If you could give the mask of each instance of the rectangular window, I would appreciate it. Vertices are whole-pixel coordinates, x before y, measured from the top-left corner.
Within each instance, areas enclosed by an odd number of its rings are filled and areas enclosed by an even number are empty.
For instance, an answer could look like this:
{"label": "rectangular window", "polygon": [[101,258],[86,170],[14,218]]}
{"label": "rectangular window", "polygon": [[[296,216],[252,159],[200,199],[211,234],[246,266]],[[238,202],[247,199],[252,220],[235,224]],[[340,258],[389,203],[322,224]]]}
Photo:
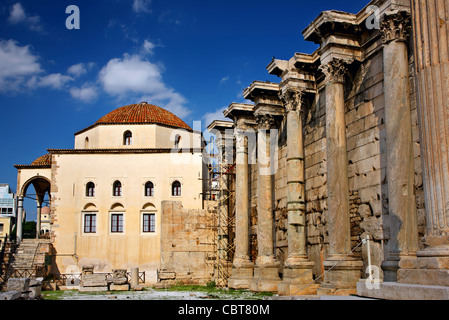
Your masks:
{"label": "rectangular window", "polygon": [[143,232],[147,233],[151,232],[155,232],[155,214],[143,214]]}
{"label": "rectangular window", "polygon": [[4,223],[0,224],[0,232],[1,234],[4,230],[4,224],[2,224]]}
{"label": "rectangular window", "polygon": [[114,233],[122,233],[123,231],[123,214],[111,214],[111,232]]}
{"label": "rectangular window", "polygon": [[84,217],[84,233],[96,233],[96,214],[85,214]]}

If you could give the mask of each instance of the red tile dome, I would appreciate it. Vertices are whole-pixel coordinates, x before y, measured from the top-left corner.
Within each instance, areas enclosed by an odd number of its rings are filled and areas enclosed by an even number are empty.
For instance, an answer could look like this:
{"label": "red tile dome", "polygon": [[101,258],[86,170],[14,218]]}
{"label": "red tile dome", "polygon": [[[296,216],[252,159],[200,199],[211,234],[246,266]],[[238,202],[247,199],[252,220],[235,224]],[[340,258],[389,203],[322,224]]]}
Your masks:
{"label": "red tile dome", "polygon": [[107,124],[157,124],[164,125],[176,128],[180,128],[188,130],[192,130],[185,122],[169,111],[155,105],[144,102],[137,104],[133,104],[121,107],[110,112],[98,120],[94,125]]}
{"label": "red tile dome", "polygon": [[47,154],[47,155],[42,156],[38,158],[31,163],[32,166],[51,166],[51,154]]}

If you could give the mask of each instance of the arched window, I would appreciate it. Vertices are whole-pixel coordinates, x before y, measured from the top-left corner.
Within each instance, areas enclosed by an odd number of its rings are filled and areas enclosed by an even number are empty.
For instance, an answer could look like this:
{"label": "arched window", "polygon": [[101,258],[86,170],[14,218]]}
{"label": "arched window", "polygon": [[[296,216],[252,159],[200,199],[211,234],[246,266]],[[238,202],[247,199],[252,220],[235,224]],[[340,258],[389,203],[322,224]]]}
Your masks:
{"label": "arched window", "polygon": [[85,141],[84,148],[87,149],[89,148],[89,138],[87,137],[86,136]]}
{"label": "arched window", "polygon": [[172,196],[181,196],[181,183],[178,181],[174,181],[172,184]]}
{"label": "arched window", "polygon": [[175,137],[175,141],[174,148],[177,149],[178,149],[180,144],[181,138],[181,136],[180,135],[176,135]]}
{"label": "arched window", "polygon": [[133,145],[132,144],[132,132],[128,131],[127,130],[124,134],[123,144],[127,146]]}
{"label": "arched window", "polygon": [[145,184],[145,196],[150,197],[154,196],[154,184],[150,181]]}
{"label": "arched window", "polygon": [[93,182],[89,182],[88,184],[87,182],[86,189],[86,197],[94,197],[95,195],[95,184]]}
{"label": "arched window", "polygon": [[113,196],[121,196],[122,194],[122,185],[120,181],[115,181],[113,185]]}

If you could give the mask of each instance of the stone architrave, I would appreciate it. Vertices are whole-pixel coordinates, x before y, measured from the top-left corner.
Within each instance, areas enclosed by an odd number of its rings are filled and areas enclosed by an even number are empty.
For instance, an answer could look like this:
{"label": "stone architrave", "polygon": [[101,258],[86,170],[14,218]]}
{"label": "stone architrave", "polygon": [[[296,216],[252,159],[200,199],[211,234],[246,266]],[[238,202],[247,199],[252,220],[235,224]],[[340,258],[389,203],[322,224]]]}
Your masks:
{"label": "stone architrave", "polygon": [[280,282],[279,271],[280,262],[275,258],[273,233],[274,225],[273,202],[273,189],[272,184],[273,174],[271,165],[270,130],[274,124],[274,117],[269,114],[256,114],[256,118],[258,126],[258,136],[257,140],[258,158],[258,173],[257,204],[258,209],[257,213],[258,217],[257,231],[258,247],[258,256],[255,263],[254,276],[250,283],[250,290],[255,291],[277,291]]}
{"label": "stone architrave", "polygon": [[396,281],[398,265],[401,259],[415,258],[418,247],[418,228],[414,187],[414,157],[412,135],[408,48],[407,41],[410,28],[410,14],[404,11],[386,14],[380,24],[380,30],[384,44],[383,50],[384,74],[385,116],[387,155],[388,204],[390,220],[390,238],[387,244],[387,257],[382,266],[384,270],[384,280],[389,281]]}
{"label": "stone architrave", "polygon": [[349,208],[349,192],[347,147],[346,134],[345,111],[344,83],[348,65],[344,60],[334,58],[329,62],[319,67],[326,77],[326,131],[328,208],[327,222],[329,237],[329,255],[324,263],[325,270],[324,283],[319,289],[319,293],[334,293],[345,290],[349,293],[355,290],[357,282],[361,276],[363,262],[356,259],[351,253],[351,238]]}
{"label": "stone architrave", "polygon": [[[287,114],[287,184],[288,191],[287,196],[288,226],[288,256],[284,264],[283,276],[282,283],[279,284],[278,289],[279,294],[283,295],[302,294],[309,294],[310,287],[309,286],[313,281],[313,265],[315,264],[308,259],[306,246],[305,189],[304,160],[304,147],[302,123],[302,116],[305,92],[297,90],[287,90],[281,97],[284,101]],[[302,290],[306,285],[308,290]]]}
{"label": "stone architrave", "polygon": [[248,146],[248,138],[244,135],[248,128],[243,119],[236,120],[235,132],[236,144],[236,195],[236,219],[235,252],[231,276],[228,280],[228,287],[236,289],[245,289],[249,288],[250,282],[253,276],[254,265],[250,259],[249,252],[250,234],[249,236],[250,222],[250,209],[249,186]]}

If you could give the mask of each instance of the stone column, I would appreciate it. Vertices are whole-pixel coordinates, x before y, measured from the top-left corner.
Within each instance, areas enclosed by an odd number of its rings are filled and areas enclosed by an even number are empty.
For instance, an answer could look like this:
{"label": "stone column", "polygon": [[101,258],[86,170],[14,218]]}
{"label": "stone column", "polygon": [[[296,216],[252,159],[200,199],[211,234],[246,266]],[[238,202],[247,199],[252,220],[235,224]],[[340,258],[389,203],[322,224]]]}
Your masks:
{"label": "stone column", "polygon": [[237,125],[235,130],[236,144],[236,217],[235,252],[231,276],[228,281],[228,287],[236,289],[240,289],[249,288],[250,280],[252,279],[254,266],[249,257],[249,249],[250,237],[249,233],[250,223],[250,210],[249,187],[248,145],[248,138],[245,136],[244,127]]}
{"label": "stone column", "polygon": [[418,246],[418,230],[415,195],[414,190],[414,154],[413,149],[410,102],[409,66],[407,39],[410,27],[410,15],[404,11],[385,15],[381,22],[380,29],[384,43],[383,54],[384,70],[385,119],[387,154],[388,203],[390,222],[390,238],[387,244],[387,258],[383,265],[385,281],[396,281],[396,273],[399,261],[406,257],[415,257]]}
{"label": "stone column", "polygon": [[309,260],[307,255],[306,240],[305,180],[304,169],[304,144],[303,140],[302,111],[305,93],[301,91],[292,91],[288,90],[282,97],[285,103],[287,122],[287,198],[288,224],[288,256],[285,262],[284,266],[282,283],[278,286],[278,291],[280,295],[307,294],[311,293],[310,289],[317,289],[308,287],[305,291],[300,289],[313,282],[313,274],[312,270],[314,263]]}
{"label": "stone column", "polygon": [[18,243],[20,243],[22,239],[23,235],[22,221],[23,219],[23,196],[19,196],[17,202],[17,206],[16,225],[16,238]]}
{"label": "stone column", "polygon": [[449,144],[448,140],[449,130],[449,26],[448,18],[449,6],[448,1],[432,0],[412,0],[412,15],[414,31],[414,45],[417,92],[417,106],[419,123],[421,155],[423,174],[427,228],[424,240],[425,248],[417,252],[418,260],[414,270],[405,270],[398,272],[398,281],[419,284],[449,286]]}
{"label": "stone column", "polygon": [[324,283],[320,290],[321,292],[350,289],[354,289],[361,276],[362,261],[358,261],[351,255],[347,256],[351,251],[351,236],[349,210],[349,199],[348,166],[346,132],[345,113],[344,81],[347,70],[346,62],[339,59],[334,59],[320,67],[326,77],[326,136],[327,158],[327,179],[328,201],[327,224],[328,229],[329,249],[328,256],[324,264],[326,274],[324,278]]}
{"label": "stone column", "polygon": [[42,198],[38,196],[37,205],[37,215],[36,232],[36,239],[40,239],[39,238],[41,227],[41,211],[42,207],[43,197]]}
{"label": "stone column", "polygon": [[271,166],[270,130],[274,124],[274,118],[269,115],[256,115],[258,126],[258,138],[257,142],[258,156],[257,162],[258,164],[258,172],[257,211],[258,219],[257,230],[258,252],[254,272],[254,276],[250,283],[250,290],[255,291],[277,291],[280,280],[279,271],[280,262],[275,258],[274,251],[274,225],[273,202],[273,174]]}

